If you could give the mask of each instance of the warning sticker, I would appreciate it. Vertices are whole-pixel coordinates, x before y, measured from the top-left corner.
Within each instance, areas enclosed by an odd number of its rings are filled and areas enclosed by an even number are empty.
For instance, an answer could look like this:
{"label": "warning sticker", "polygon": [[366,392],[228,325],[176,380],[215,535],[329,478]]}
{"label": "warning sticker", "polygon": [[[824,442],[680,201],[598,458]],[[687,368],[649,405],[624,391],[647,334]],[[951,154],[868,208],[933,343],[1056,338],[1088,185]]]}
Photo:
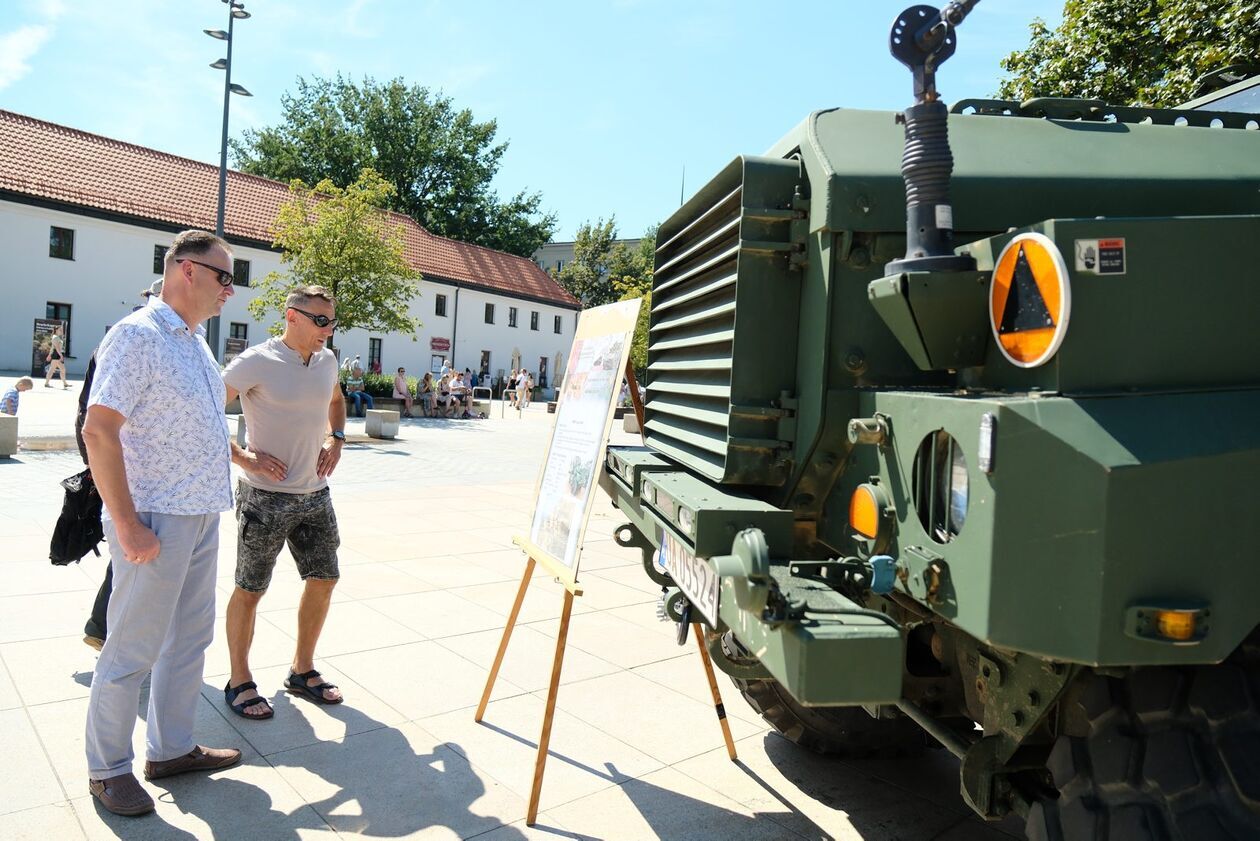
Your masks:
{"label": "warning sticker", "polygon": [[1107,239],[1082,239],[1074,241],[1075,257],[1075,268],[1077,272],[1104,275],[1122,275],[1126,273],[1125,238],[1109,238]]}
{"label": "warning sticker", "polygon": [[990,286],[989,303],[990,324],[995,340],[1006,359],[1016,366],[1030,368],[1044,364],[1058,349],[1066,333],[1070,311],[1070,288],[1067,268],[1055,244],[1042,234],[1027,233],[1016,236],[1003,250],[999,256]]}

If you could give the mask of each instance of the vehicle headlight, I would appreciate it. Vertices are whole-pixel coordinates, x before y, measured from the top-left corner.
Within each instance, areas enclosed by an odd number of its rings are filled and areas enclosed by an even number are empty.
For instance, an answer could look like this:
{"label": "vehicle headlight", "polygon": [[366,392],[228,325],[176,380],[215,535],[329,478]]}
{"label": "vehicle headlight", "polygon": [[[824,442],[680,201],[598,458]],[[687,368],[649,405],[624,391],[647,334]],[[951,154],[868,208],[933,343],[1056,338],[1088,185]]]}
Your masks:
{"label": "vehicle headlight", "polygon": [[958,441],[942,429],[929,434],[919,446],[914,463],[913,487],[915,508],[923,528],[936,543],[948,543],[959,534],[967,517],[969,502],[969,474],[966,458]]}

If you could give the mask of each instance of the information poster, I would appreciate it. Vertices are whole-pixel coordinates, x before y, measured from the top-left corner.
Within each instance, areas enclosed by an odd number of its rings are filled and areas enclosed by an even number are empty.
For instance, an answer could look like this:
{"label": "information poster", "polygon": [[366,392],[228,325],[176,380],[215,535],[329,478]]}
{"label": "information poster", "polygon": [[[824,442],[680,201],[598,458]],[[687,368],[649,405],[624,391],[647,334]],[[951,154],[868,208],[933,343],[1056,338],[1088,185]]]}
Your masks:
{"label": "information poster", "polygon": [[248,343],[246,339],[236,338],[229,337],[225,339],[225,345],[224,356],[222,364],[226,366],[248,348]]}
{"label": "information poster", "polygon": [[[55,319],[35,318],[33,328],[32,357],[31,363],[30,376],[37,378],[44,378],[47,364],[47,357],[52,345],[52,337],[55,329],[60,326],[65,333],[66,321]],[[63,338],[63,354],[65,351],[65,343]]]}
{"label": "information poster", "polygon": [[530,543],[564,569],[565,577],[576,580],[580,548],[625,368],[640,306],[639,298],[583,311],[562,380],[554,429],[537,487],[535,508],[529,536]]}

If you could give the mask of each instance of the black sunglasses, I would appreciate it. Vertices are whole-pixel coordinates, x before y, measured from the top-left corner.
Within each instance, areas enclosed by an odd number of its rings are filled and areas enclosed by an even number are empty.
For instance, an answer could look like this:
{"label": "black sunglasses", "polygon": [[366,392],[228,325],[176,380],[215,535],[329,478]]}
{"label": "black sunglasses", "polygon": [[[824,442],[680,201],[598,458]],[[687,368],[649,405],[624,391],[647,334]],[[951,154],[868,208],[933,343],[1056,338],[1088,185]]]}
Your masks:
{"label": "black sunglasses", "polygon": [[195,264],[209,269],[216,273],[218,283],[223,287],[227,287],[232,285],[234,281],[234,274],[231,272],[206,263],[188,258],[176,258],[175,263],[187,262]]}
{"label": "black sunglasses", "polygon": [[289,307],[302,314],[310,319],[317,327],[322,328],[331,326],[335,327],[338,320],[335,318],[330,318],[324,315],[311,313],[296,307]]}

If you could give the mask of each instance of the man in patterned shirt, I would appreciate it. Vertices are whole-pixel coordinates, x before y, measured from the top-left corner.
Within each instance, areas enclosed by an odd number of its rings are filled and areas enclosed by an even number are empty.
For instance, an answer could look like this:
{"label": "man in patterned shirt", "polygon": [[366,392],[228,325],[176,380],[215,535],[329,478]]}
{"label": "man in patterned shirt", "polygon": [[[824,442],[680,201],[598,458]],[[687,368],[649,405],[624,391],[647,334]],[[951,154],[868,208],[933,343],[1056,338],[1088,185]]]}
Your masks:
{"label": "man in patterned shirt", "polygon": [[97,352],[97,365],[83,434],[92,473],[104,503],[104,525],[111,556],[113,587],[107,615],[109,630],[92,681],[86,731],[89,789],[111,813],[134,816],[154,810],[154,802],[132,774],[132,737],[142,681],[151,672],[147,721],[146,779],[153,780],[189,771],[228,767],[240,761],[240,750],[205,748],[194,741],[193,731],[203,674],[205,650],[213,636],[219,514],[232,506],[229,441],[223,413],[225,393],[217,364],[205,342],[201,321],[218,314],[233,291],[233,258],[227,242],[204,231],[185,231],[177,236],[165,255],[162,299],[121,319],[106,335]]}

